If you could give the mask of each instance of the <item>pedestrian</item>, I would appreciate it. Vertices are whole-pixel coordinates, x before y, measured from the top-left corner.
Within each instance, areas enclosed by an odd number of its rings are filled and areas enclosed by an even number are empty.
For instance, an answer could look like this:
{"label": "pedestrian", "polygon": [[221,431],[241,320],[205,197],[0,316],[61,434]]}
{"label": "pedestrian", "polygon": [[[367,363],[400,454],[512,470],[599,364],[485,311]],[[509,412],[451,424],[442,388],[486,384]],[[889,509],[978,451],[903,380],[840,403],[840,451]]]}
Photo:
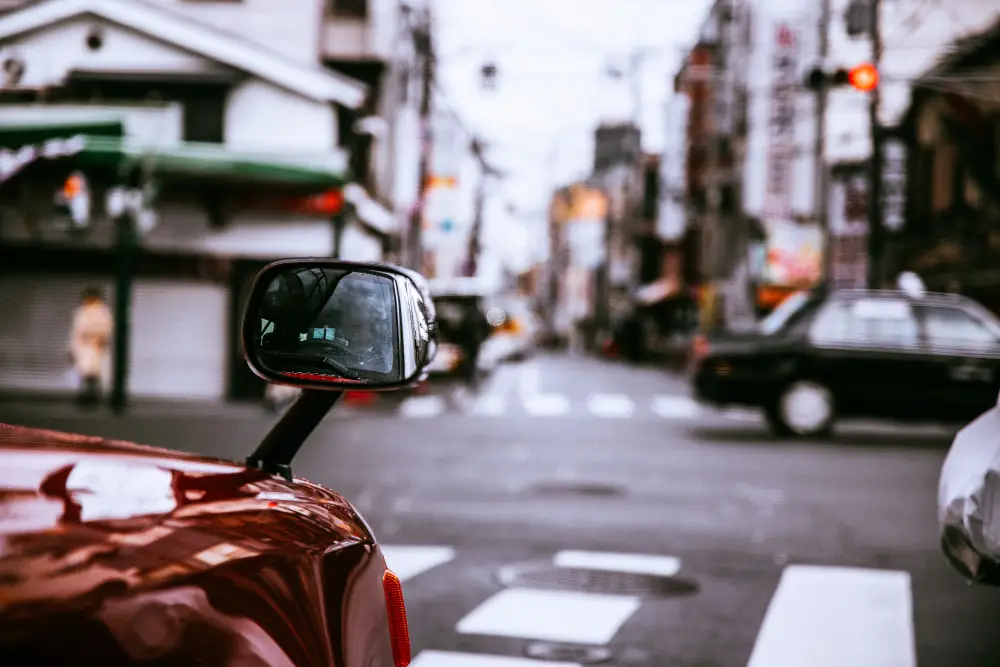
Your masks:
{"label": "pedestrian", "polygon": [[479,376],[479,357],[482,346],[492,331],[492,327],[489,323],[479,304],[465,310],[461,323],[456,334],[456,344],[462,349],[462,376],[468,388],[473,391],[478,388]]}
{"label": "pedestrian", "polygon": [[78,402],[85,406],[94,406],[100,402],[102,389],[105,364],[113,332],[113,318],[100,290],[94,287],[88,287],[82,292],[81,301],[73,315],[70,349],[71,359],[79,379]]}

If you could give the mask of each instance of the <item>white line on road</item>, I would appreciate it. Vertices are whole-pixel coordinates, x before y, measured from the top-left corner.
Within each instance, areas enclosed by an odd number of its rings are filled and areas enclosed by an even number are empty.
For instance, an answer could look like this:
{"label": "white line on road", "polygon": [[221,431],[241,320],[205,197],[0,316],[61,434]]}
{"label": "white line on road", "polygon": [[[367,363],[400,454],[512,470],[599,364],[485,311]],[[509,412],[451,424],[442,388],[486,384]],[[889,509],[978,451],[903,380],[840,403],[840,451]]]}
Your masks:
{"label": "white line on road", "polygon": [[518,377],[518,391],[522,397],[527,398],[539,394],[540,390],[540,375],[538,367],[534,364],[529,362],[522,365]]}
{"label": "white line on road", "polygon": [[638,554],[565,550],[557,553],[552,562],[559,567],[574,568],[640,574],[646,574],[670,577],[675,576],[681,569],[681,560],[677,557],[647,554]]}
{"label": "white line on road", "polygon": [[686,396],[677,396],[663,395],[654,397],[652,405],[652,410],[659,416],[668,419],[693,419],[698,417],[702,411],[696,400]]}
{"label": "white line on road", "polygon": [[490,395],[488,394],[477,399],[471,408],[470,412],[475,415],[492,416],[501,416],[504,412],[506,408],[506,402],[504,396],[500,395]]}
{"label": "white line on road", "polygon": [[845,667],[916,667],[916,660],[910,576],[907,572],[796,565],[786,567],[767,611],[747,667]]}
{"label": "white line on road", "polygon": [[722,416],[729,420],[749,422],[755,422],[760,421],[761,417],[760,411],[747,408],[729,408],[722,411]]}
{"label": "white line on road", "polygon": [[410,667],[582,667],[579,663],[559,662],[540,662],[534,659],[466,653],[426,650],[419,653],[415,659],[410,663]]}
{"label": "white line on road", "polygon": [[533,416],[558,416],[566,414],[570,411],[570,402],[566,396],[559,394],[536,394],[522,396],[523,405],[526,412]]}
{"label": "white line on road", "polygon": [[635,409],[635,405],[628,396],[617,394],[595,394],[590,397],[587,402],[587,406],[590,411],[597,416],[603,417],[620,418],[626,418],[632,415]]}
{"label": "white line on road", "polygon": [[405,581],[455,558],[455,550],[450,547],[432,546],[380,545],[387,567],[397,575],[401,581]]}
{"label": "white line on road", "polygon": [[610,642],[623,624],[639,609],[641,602],[639,597],[603,595],[564,591],[514,589],[503,590],[485,601],[457,624],[457,631],[463,634],[477,634],[595,645],[602,645]]}
{"label": "white line on road", "polygon": [[434,395],[428,396],[416,396],[405,399],[401,404],[399,410],[400,415],[405,417],[420,418],[429,418],[437,416],[443,413],[447,409],[446,401],[443,397]]}

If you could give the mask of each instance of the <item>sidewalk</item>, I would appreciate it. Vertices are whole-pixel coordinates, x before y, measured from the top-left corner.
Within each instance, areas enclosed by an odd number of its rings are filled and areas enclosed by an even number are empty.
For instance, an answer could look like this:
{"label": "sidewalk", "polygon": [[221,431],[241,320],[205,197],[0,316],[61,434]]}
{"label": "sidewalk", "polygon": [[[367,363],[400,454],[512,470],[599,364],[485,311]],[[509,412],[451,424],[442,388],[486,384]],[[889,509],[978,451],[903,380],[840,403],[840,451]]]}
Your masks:
{"label": "sidewalk", "polygon": [[122,415],[115,414],[106,403],[94,408],[83,408],[77,405],[74,396],[62,394],[38,394],[16,395],[4,393],[0,395],[0,421],[17,423],[18,419],[45,417],[62,418],[85,418],[105,420],[118,418],[183,417],[250,418],[267,419],[272,416],[260,402],[230,402],[187,399],[133,398]]}

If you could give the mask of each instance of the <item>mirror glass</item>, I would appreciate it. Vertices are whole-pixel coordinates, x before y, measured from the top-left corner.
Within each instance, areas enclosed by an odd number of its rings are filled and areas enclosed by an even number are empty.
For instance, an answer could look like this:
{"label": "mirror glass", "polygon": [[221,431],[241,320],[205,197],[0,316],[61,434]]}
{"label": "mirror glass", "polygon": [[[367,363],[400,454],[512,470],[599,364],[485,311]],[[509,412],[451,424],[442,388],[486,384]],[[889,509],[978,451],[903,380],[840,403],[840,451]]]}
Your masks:
{"label": "mirror glass", "polygon": [[266,273],[267,279],[258,303],[256,317],[248,317],[247,343],[256,347],[255,361],[269,374],[287,378],[335,384],[403,384],[416,375],[422,365],[427,345],[427,323],[415,302],[409,279],[399,274],[355,267],[336,268],[336,262],[323,266],[301,266],[279,267]]}

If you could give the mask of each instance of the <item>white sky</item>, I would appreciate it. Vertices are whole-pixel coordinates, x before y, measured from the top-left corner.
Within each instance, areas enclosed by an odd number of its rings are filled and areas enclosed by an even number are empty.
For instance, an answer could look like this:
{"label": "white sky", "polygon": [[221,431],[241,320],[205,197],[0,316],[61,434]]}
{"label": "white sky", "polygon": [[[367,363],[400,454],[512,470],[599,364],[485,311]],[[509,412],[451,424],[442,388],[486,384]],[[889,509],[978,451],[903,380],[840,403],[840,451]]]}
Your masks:
{"label": "white sky", "polygon": [[[633,98],[628,77],[615,81],[603,73],[608,65],[627,71],[632,48],[649,49],[640,70],[644,145],[649,152],[660,152],[663,140],[663,106],[685,46],[690,47],[709,6],[706,0],[436,0],[438,76],[447,101],[473,131],[490,144],[489,158],[511,174],[503,188],[508,198],[525,211],[543,207],[553,186],[589,173],[593,129],[601,119],[625,120],[632,114]],[[480,68],[486,61],[496,62],[499,72],[495,92],[480,89]]]}

